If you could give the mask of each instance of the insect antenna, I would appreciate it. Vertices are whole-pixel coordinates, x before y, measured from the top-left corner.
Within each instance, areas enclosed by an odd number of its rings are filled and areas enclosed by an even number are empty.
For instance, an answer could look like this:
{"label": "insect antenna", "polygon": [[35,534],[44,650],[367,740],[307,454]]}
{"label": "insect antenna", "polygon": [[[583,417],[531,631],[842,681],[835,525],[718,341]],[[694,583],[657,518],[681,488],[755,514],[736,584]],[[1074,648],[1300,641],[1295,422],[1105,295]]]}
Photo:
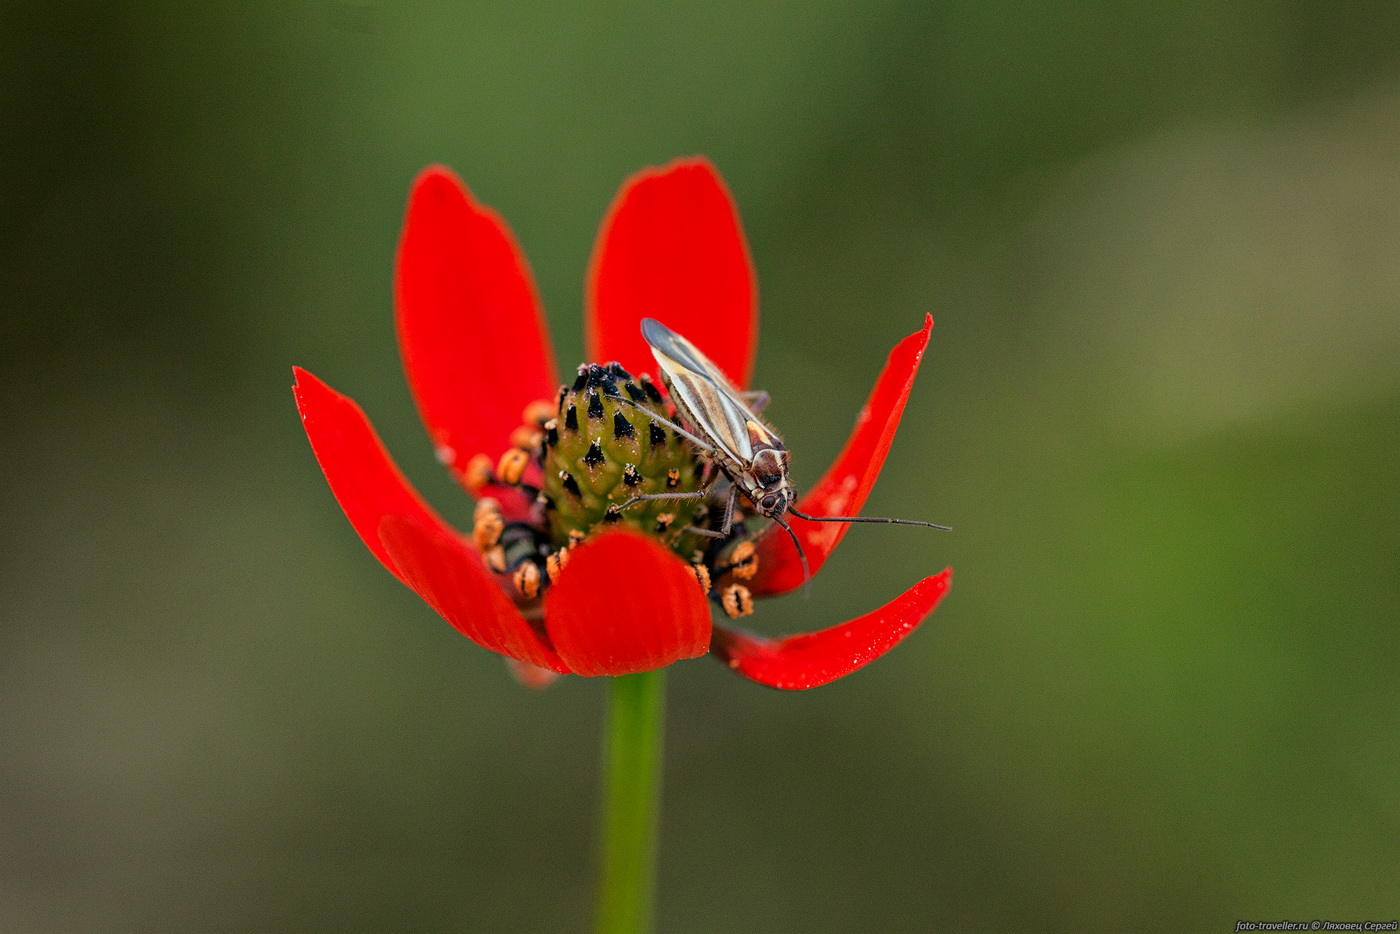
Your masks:
{"label": "insect antenna", "polygon": [[807,521],[818,522],[871,523],[876,524],[898,524],[927,527],[940,530],[951,531],[951,527],[917,520],[912,520],[876,517],[817,517],[806,514],[790,506],[786,511]]}
{"label": "insect antenna", "polygon": [[784,529],[790,537],[795,547],[803,569],[803,580],[804,596],[809,596],[810,572],[809,565],[800,541],[792,529],[783,519],[780,515],[775,515],[772,520]]}

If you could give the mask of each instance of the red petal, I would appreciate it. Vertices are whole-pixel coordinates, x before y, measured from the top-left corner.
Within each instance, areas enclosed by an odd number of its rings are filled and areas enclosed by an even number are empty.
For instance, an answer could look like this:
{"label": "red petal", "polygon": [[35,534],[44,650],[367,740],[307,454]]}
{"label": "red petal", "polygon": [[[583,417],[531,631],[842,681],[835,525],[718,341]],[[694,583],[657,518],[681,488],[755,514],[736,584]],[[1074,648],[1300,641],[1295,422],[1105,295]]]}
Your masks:
{"label": "red petal", "polygon": [[639,330],[641,318],[654,317],[691,340],[742,388],[748,385],[757,343],[757,290],[752,264],[732,197],[712,164],[703,157],[675,160],[665,167],[643,169],[623,184],[602,225],[591,261],[587,294],[587,349],[594,362],[618,361],[631,371],[655,373],[655,362]]}
{"label": "red petal", "polygon": [[530,401],[553,398],[559,386],[546,327],[529,268],[510,231],[497,213],[475,202],[458,177],[445,167],[433,166],[423,171],[414,183],[399,246],[395,290],[399,342],[410,388],[441,460],[459,474],[473,454],[484,453],[494,459],[510,446],[510,433],[522,424],[522,411]]}
{"label": "red petal", "polygon": [[533,664],[508,657],[505,661],[508,669],[513,677],[523,686],[538,691],[542,691],[549,687],[560,675],[556,672]]}
{"label": "red petal", "polygon": [[[814,516],[857,516],[874,485],[893,440],[934,322],[927,315],[923,329],[903,339],[891,352],[845,446],[828,471],[797,504],[798,510]],[[790,591],[803,585],[802,565],[788,535],[774,524],[758,540],[759,570],[750,587],[755,594],[774,595]],[[816,573],[850,528],[848,523],[810,523],[793,516],[789,522],[801,542],[812,573]]]}
{"label": "red petal", "polygon": [[400,569],[407,583],[460,633],[484,648],[541,667],[567,674],[568,669],[524,619],[484,565],[477,551],[456,535],[402,516],[388,516],[381,522],[379,534],[386,549]]}
{"label": "red petal", "polygon": [[338,393],[310,373],[296,367],[294,393],[311,446],[337,500],[365,544],[389,571],[414,590],[470,639],[491,650],[560,671],[567,670],[519,614],[473,551],[419,496],[392,461],[363,412],[353,400]]}
{"label": "red petal", "polygon": [[308,371],[293,367],[296,380],[293,390],[305,431],[335,497],[364,543],[396,577],[407,582],[383,547],[379,535],[379,525],[386,515],[411,516],[425,526],[451,531],[441,518],[423,501],[391,459],[361,408],[351,399],[335,391]]}
{"label": "red petal", "polygon": [[546,628],[556,651],[574,673],[586,676],[631,674],[663,667],[676,661],[704,654],[709,646],[711,627],[708,605],[689,569],[681,560],[646,537],[627,531],[612,531],[578,546],[571,554],[568,565],[545,595]]}
{"label": "red petal", "polygon": [[767,686],[788,690],[813,688],[831,682],[865,666],[891,649],[916,628],[935,607],[949,588],[952,571],[946,568],[941,574],[925,579],[880,609],[849,622],[816,632],[774,640],[715,626],[712,651],[738,673]]}

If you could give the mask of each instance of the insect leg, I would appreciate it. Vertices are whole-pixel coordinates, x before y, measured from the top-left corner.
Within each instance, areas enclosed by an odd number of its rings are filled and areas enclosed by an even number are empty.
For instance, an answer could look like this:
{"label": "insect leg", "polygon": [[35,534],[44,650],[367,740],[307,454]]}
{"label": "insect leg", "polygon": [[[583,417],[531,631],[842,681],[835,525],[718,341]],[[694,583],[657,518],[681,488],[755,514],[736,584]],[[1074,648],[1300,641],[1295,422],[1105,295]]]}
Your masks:
{"label": "insect leg", "polygon": [[736,504],[739,493],[739,487],[736,485],[731,485],[729,495],[725,507],[721,529],[722,534],[728,535],[733,525],[733,518]]}
{"label": "insect leg", "polygon": [[738,486],[731,486],[725,506],[723,522],[721,529],[717,531],[691,526],[686,527],[684,531],[690,533],[712,538],[722,539],[728,537],[732,528],[734,511],[739,491]]}
{"label": "insect leg", "polygon": [[763,390],[751,390],[738,393],[740,398],[747,404],[754,414],[760,414],[768,405],[771,400],[769,393]]}
{"label": "insect leg", "polygon": [[708,538],[719,539],[723,539],[727,537],[725,534],[714,530],[706,529],[695,526],[687,526],[682,531],[683,533],[696,535]]}

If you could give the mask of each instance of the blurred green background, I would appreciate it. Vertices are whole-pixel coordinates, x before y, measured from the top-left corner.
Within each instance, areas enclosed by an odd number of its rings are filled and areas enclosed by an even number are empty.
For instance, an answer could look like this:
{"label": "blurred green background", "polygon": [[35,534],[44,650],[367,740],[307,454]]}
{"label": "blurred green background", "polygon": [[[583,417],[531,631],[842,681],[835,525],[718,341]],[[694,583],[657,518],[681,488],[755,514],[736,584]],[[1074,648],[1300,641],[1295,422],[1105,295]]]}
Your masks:
{"label": "blurred green background", "polygon": [[376,4],[5,4],[0,13],[1,562],[0,567],[0,929],[7,931],[581,931],[589,915],[603,683],[572,678],[531,694],[379,568],[335,506],[303,437],[288,389],[296,362],[362,403],[406,472],[447,516],[465,525],[471,507],[436,465],[401,376],[390,317],[393,254],[409,181],[427,162],[447,162],[510,221],[532,262],[565,367],[581,358],[581,281],[596,226],[621,180],[641,166],[699,152],[714,158],[738,199],[761,279],[763,330],[757,372],[807,485],[836,453],[889,347],[933,313],[934,338],[870,513],[947,521],[954,533],[857,528],[810,591],[761,606],[754,627],[772,633],[818,628],[861,613],[949,563],[957,569],[951,597],[914,637],[877,665],[814,693],[771,693],[701,659],[672,669],[659,922],[663,932],[1233,931],[1236,920],[1390,920],[1400,913],[1400,650],[1400,6],[1392,2],[908,3],[825,1],[691,5]]}

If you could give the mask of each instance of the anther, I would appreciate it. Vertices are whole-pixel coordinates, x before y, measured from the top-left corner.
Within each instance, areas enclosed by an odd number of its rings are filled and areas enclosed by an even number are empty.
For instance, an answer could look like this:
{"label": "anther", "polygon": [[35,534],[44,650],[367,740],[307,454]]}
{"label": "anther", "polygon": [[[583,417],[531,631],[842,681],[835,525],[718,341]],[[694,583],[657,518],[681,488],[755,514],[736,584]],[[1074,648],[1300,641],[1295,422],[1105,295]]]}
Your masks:
{"label": "anther", "polygon": [[729,555],[729,562],[725,570],[732,572],[735,577],[744,580],[748,580],[754,577],[758,569],[758,557],[754,545],[749,541],[743,541],[738,544]]}
{"label": "anther", "polygon": [[486,551],[484,556],[487,564],[490,569],[498,573],[502,573],[506,571],[506,558],[504,549],[498,545]]}
{"label": "anther", "polygon": [[690,569],[701,589],[703,594],[708,594],[711,587],[711,578],[708,570],[703,563],[690,564]]}
{"label": "anther", "polygon": [[552,447],[557,445],[559,441],[558,423],[556,419],[552,418],[544,424],[545,434],[545,443],[546,447]]}
{"label": "anther", "polygon": [[476,504],[474,510],[474,521],[480,521],[486,514],[500,514],[500,504],[497,499],[490,497],[486,497],[479,500]]}
{"label": "anther", "polygon": [[586,533],[577,529],[573,529],[568,532],[568,536],[570,547],[580,544],[586,539]]}
{"label": "anther", "polygon": [[573,496],[577,497],[581,497],[581,490],[575,478],[568,472],[568,471],[560,470],[559,477],[565,490]]}
{"label": "anther", "polygon": [[635,427],[623,415],[621,411],[617,411],[614,416],[613,436],[615,440],[620,440],[624,438],[631,438],[635,436]]}
{"label": "anther", "polygon": [[473,528],[473,540],[480,551],[485,551],[495,546],[500,540],[504,527],[504,522],[501,514],[498,509],[491,509],[483,510],[480,506],[490,503],[494,504],[495,500],[484,500],[478,506]]}
{"label": "anther", "polygon": [[523,425],[513,430],[511,437],[511,441],[516,447],[533,450],[538,448],[543,436],[538,427],[531,425]]}
{"label": "anther", "polygon": [[651,446],[654,448],[660,447],[666,444],[666,435],[664,430],[657,424],[653,421],[649,421],[649,438]]}
{"label": "anther", "polygon": [[606,459],[600,444],[600,439],[595,439],[591,444],[583,459],[587,467],[591,469],[595,469],[603,463]]}
{"label": "anther", "polygon": [[471,458],[462,473],[461,480],[466,489],[473,495],[492,482],[492,467],[491,460],[486,454],[477,454]]}
{"label": "anther", "polygon": [[731,619],[735,619],[752,614],[753,610],[753,604],[751,592],[741,584],[733,584],[722,591],[720,601],[722,608]]}
{"label": "anther", "polygon": [[497,476],[504,484],[515,485],[519,483],[528,464],[530,459],[529,453],[521,448],[516,447],[509,449],[503,453],[496,469]]}
{"label": "anther", "polygon": [[589,419],[599,419],[603,417],[604,411],[600,395],[596,392],[590,392],[588,395],[588,408],[587,413]]}
{"label": "anther", "polygon": [[653,402],[658,404],[662,402],[662,398],[659,391],[648,375],[642,374],[639,378],[642,387],[646,394]]}
{"label": "anther", "polygon": [[662,534],[668,531],[674,522],[676,517],[674,513],[662,513],[657,516],[655,527],[656,534]]}
{"label": "anther", "polygon": [[564,426],[566,431],[577,431],[579,426],[576,405],[571,402],[566,410]]}
{"label": "anther", "polygon": [[541,425],[556,413],[558,407],[545,400],[537,400],[526,405],[522,414],[522,421],[529,426]]}
{"label": "anther", "polygon": [[556,581],[559,574],[567,564],[569,559],[570,549],[566,547],[548,555],[546,562],[546,571],[549,581],[552,583]]}
{"label": "anther", "polygon": [[515,572],[513,579],[516,590],[523,598],[532,599],[538,595],[540,589],[541,575],[539,567],[535,562],[527,560],[521,563]]}
{"label": "anther", "polygon": [[629,487],[636,487],[642,483],[643,478],[637,469],[635,465],[628,463],[625,467],[622,479],[624,484]]}
{"label": "anther", "polygon": [[670,468],[667,473],[666,486],[668,490],[675,490],[681,483],[680,472],[678,468]]}

